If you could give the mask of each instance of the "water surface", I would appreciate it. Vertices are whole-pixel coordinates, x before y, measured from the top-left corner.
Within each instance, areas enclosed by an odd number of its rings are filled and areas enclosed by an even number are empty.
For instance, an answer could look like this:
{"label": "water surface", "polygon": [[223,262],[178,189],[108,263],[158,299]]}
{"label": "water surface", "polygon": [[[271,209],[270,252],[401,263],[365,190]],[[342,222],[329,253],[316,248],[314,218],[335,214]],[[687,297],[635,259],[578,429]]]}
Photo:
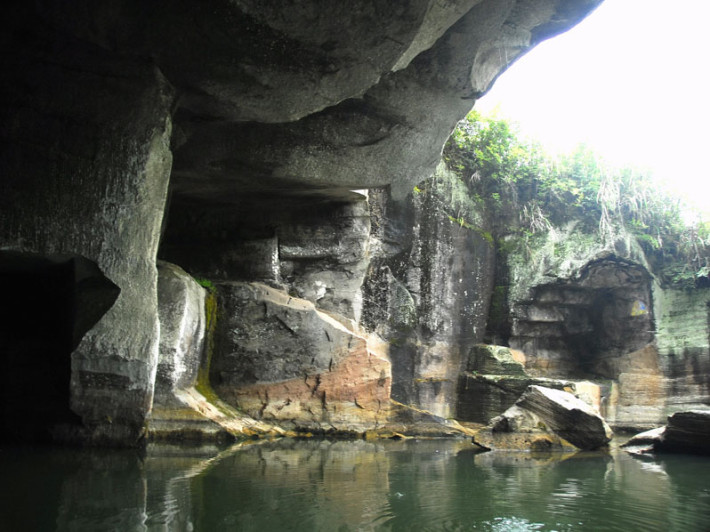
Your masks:
{"label": "water surface", "polygon": [[538,455],[527,453],[475,453],[470,443],[438,440],[394,442],[286,440],[224,449],[149,448],[146,452],[0,448],[0,530],[144,531],[149,530],[247,531],[448,530],[521,531],[533,530],[648,531],[706,531],[710,529],[710,458],[669,455],[657,460],[638,460],[623,452]]}

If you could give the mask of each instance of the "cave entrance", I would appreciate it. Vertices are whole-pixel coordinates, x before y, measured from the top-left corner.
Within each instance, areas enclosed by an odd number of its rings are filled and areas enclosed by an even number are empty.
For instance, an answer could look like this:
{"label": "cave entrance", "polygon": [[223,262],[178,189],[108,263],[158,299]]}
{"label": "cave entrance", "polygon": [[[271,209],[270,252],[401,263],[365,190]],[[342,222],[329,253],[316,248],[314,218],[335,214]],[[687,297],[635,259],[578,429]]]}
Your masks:
{"label": "cave entrance", "polygon": [[651,296],[651,277],[642,266],[615,256],[588,263],[573,280],[536,287],[530,300],[518,305],[513,311],[513,322],[510,346],[525,352],[527,358],[526,367],[531,374],[538,376],[581,379],[607,378],[616,380],[618,371],[616,361],[619,357],[639,350],[652,341],[654,329]]}
{"label": "cave entrance", "polygon": [[118,296],[119,289],[101,273],[95,263],[78,256],[46,256],[5,251],[0,251],[0,288],[4,297],[0,306],[0,360],[3,369],[2,406],[0,413],[0,442],[51,441],[59,430],[70,429],[81,421],[70,409],[71,354],[84,335],[113,304]]}

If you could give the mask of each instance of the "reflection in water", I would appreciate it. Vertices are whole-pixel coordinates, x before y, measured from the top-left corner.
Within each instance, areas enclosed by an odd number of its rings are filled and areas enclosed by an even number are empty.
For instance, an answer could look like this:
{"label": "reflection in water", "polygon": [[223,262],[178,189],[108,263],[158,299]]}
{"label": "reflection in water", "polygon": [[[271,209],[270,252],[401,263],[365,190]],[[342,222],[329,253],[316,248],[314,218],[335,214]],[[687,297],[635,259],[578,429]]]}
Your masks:
{"label": "reflection in water", "polygon": [[0,449],[0,529],[11,530],[143,531],[282,530],[485,530],[489,531],[562,530],[705,530],[710,520],[710,459],[674,455],[653,461],[637,460],[622,452],[539,455],[527,453],[475,453],[470,443],[438,440],[393,442],[283,440],[222,450],[208,449],[151,448],[144,456],[128,451],[86,451],[51,449]]}

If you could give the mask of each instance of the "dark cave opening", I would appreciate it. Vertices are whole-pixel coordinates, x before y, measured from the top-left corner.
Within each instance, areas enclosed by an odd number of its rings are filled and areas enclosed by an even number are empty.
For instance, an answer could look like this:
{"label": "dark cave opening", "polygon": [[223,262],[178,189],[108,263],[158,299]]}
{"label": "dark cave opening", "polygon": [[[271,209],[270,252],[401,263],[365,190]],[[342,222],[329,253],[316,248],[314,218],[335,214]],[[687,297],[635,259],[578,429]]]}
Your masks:
{"label": "dark cave opening", "polygon": [[85,334],[115,302],[120,289],[104,276],[93,262],[78,256],[46,256],[24,253],[1,251],[0,256],[0,286],[3,292],[3,302],[0,306],[0,360],[5,376],[2,391],[2,410],[0,416],[0,441],[13,442],[44,442],[56,439],[56,431],[80,425],[80,420],[70,407],[71,354]]}

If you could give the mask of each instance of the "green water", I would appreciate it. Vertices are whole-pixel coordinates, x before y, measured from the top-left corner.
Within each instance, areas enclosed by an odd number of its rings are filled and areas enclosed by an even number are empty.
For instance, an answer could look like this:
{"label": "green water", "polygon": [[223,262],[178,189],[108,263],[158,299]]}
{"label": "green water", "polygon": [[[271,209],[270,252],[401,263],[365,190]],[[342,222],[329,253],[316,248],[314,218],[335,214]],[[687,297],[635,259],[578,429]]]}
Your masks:
{"label": "green water", "polygon": [[144,452],[0,448],[0,530],[143,531],[222,531],[473,530],[496,531],[538,530],[641,531],[710,531],[710,458],[669,456],[654,460],[639,460],[621,452],[568,455],[538,455],[511,453],[474,453],[470,443],[446,441],[367,442],[361,441],[281,441],[220,450],[204,449],[151,448]]}

